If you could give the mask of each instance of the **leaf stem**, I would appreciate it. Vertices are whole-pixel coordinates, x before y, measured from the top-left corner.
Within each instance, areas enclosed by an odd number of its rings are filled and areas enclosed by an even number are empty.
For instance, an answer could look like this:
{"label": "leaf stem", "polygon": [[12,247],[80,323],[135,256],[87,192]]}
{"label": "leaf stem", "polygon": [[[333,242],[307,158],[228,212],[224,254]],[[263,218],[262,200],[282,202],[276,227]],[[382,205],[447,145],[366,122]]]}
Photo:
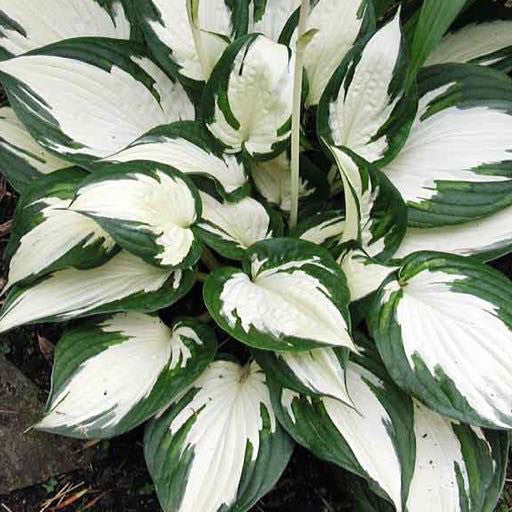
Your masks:
{"label": "leaf stem", "polygon": [[305,47],[303,43],[302,38],[306,30],[310,6],[310,0],[302,0],[300,10],[296,48],[294,76],[293,101],[292,120],[291,149],[291,197],[290,228],[292,229],[297,225],[298,215],[299,186],[300,180],[299,174],[300,144],[301,109],[302,89],[302,83],[304,52]]}
{"label": "leaf stem", "polygon": [[201,30],[199,27],[199,4],[200,0],[187,0],[187,12],[189,24],[192,32],[194,42],[203,75],[203,79],[206,81],[208,77],[209,63],[205,50],[201,34]]}
{"label": "leaf stem", "polygon": [[206,247],[204,247],[201,255],[201,259],[206,266],[207,266],[209,270],[212,270],[220,266],[220,264],[213,253]]}

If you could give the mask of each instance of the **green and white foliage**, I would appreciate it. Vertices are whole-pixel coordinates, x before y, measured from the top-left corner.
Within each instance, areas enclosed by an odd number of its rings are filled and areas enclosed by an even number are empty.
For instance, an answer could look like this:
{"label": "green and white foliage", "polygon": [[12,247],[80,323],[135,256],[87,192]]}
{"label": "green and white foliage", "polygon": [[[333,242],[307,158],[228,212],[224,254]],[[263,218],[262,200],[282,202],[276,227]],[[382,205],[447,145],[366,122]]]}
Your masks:
{"label": "green and white foliage", "polygon": [[201,200],[193,183],[182,173],[168,166],[151,162],[129,162],[124,164],[110,165],[96,172],[83,182],[71,207],[72,210],[89,216],[101,225],[116,241],[122,247],[154,264],[170,268],[187,268],[194,264],[200,256],[201,247],[195,236],[194,227],[201,216]]}
{"label": "green and white foliage", "polygon": [[120,39],[130,39],[131,26],[121,0],[44,0],[44,7],[29,0],[1,0],[0,5],[0,58],[6,58],[21,54],[66,39],[80,37],[104,37]]}
{"label": "green and white foliage", "polygon": [[19,196],[5,251],[8,276],[1,294],[0,333],[29,324],[61,322],[64,333],[56,348],[49,402],[37,429],[78,438],[108,439],[148,422],[144,442],[145,458],[164,512],[249,512],[276,483],[290,459],[294,441],[354,475],[355,512],[494,512],[505,479],[512,414],[512,282],[484,263],[512,252],[512,79],[512,20],[472,22],[471,0],[93,0],[0,0],[0,86],[2,90],[0,113],[0,170]]}
{"label": "green and white foliage", "polygon": [[372,3],[366,0],[346,0],[342,2],[335,0],[321,0],[314,6],[308,19],[307,28],[308,32],[316,34],[305,49],[304,64],[306,75],[309,85],[309,90],[306,102],[306,106],[316,106],[319,102],[322,95],[332,75],[355,43],[359,35],[374,27],[374,17]]}
{"label": "green and white foliage", "polygon": [[221,510],[230,511],[247,511],[262,496],[272,488],[286,466],[292,451],[292,444],[278,423],[271,404],[265,376],[256,363],[242,366],[233,361],[220,359],[212,363],[186,394],[171,405],[167,410],[148,425],[145,437],[145,455],[149,470],[153,478],[162,508],[165,512],[186,512],[191,511],[214,512]]}
{"label": "green and white foliage", "polygon": [[218,253],[229,259],[242,260],[246,250],[255,243],[259,241],[282,235],[283,228],[281,216],[269,208],[265,208],[261,203],[250,197],[246,197],[236,202],[229,202],[220,200],[205,192],[200,192],[202,207],[202,216],[197,226],[201,234],[201,239]]}
{"label": "green and white foliage", "polygon": [[70,266],[77,268],[94,267],[106,261],[116,249],[114,240],[93,220],[69,209],[79,184],[88,174],[74,167],[66,170],[58,171],[38,180],[27,187],[24,194],[18,203],[10,240],[4,256],[10,261],[7,288],[17,285],[47,273]]}
{"label": "green and white foliage", "polygon": [[[110,39],[84,38],[62,41],[18,57],[0,62],[0,76],[14,110],[39,144],[69,160],[84,165],[117,152],[156,126],[194,117],[194,108],[182,86],[165,75],[147,55],[144,48],[129,42],[114,41]],[[77,76],[81,76],[81,80],[73,80]]]}
{"label": "green and white foliage", "polygon": [[[243,12],[247,0],[234,1],[230,0],[187,1],[179,0],[150,0],[142,2],[135,0],[133,3],[146,36],[147,44],[164,68],[172,74],[179,74],[186,84],[193,85],[207,80],[226,47],[235,34],[243,31],[243,18],[247,19],[247,12]],[[193,26],[190,21],[196,7],[197,11]]]}
{"label": "green and white foliage", "polygon": [[287,147],[291,127],[293,76],[294,58],[291,50],[286,46],[275,42],[263,35],[249,35],[239,39],[230,45],[215,68],[206,87],[202,105],[204,121],[210,131],[226,149],[227,153],[237,153],[243,151],[252,157],[261,159],[276,156]]}
{"label": "green and white foliage", "polygon": [[[407,63],[398,12],[393,19],[365,42],[364,40],[350,52],[333,75],[321,99],[318,111],[318,134],[330,145],[347,148],[368,161],[373,162],[391,158],[400,148],[415,113],[415,102],[405,94],[404,87],[407,70]],[[371,94],[372,101],[365,100]]]}
{"label": "green and white foliage", "polygon": [[151,265],[128,252],[122,251],[101,266],[85,270],[67,268],[53,273],[32,284],[13,289],[7,297],[0,318],[0,333],[23,324],[38,322],[64,321],[74,318],[102,313],[134,310],[145,312],[152,312],[170,305],[188,293],[194,282],[194,274],[188,270],[173,271]]}
{"label": "green and white foliage", "polygon": [[429,65],[449,63],[473,63],[496,67],[505,70],[510,70],[512,65],[512,20],[497,20],[468,25],[456,31],[446,35],[432,52],[424,65]]}
{"label": "green and white foliage", "polygon": [[[372,329],[378,347],[386,366],[396,382],[436,411],[464,422],[492,428],[510,428],[512,404],[509,390],[511,375],[508,366],[508,354],[512,349],[511,313],[512,289],[509,281],[496,271],[459,256],[426,252],[414,254],[407,258],[398,273],[386,281],[379,291],[372,314]],[[471,367],[471,378],[466,377]]]}
{"label": "green and white foliage", "polygon": [[52,381],[52,388],[45,416],[36,426],[40,430],[82,438],[103,438],[121,434],[135,427],[168,405],[187,389],[204,370],[215,356],[215,334],[206,326],[197,321],[185,320],[180,321],[170,329],[158,317],[136,312],[120,313],[94,321],[67,332],[57,345]]}
{"label": "green and white foliage", "polygon": [[14,188],[20,192],[32,181],[44,175],[69,166],[70,164],[39,146],[18,118],[10,107],[4,106],[0,108],[0,170]]}
{"label": "green and white foliage", "polygon": [[497,71],[470,64],[446,64],[427,68],[421,73],[418,84],[420,99],[418,112],[408,139],[398,156],[383,170],[407,202],[409,209],[408,220],[412,227],[433,227],[463,223],[491,214],[511,204],[512,190],[510,175],[512,159],[512,83],[509,77]]}
{"label": "green and white foliage", "polygon": [[210,313],[224,330],[243,343],[259,348],[280,351],[299,351],[325,346],[354,347],[349,331],[350,327],[347,308],[348,294],[344,276],[326,250],[306,241],[282,238],[259,242],[246,252],[243,262],[244,271],[234,268],[222,268],[213,270],[205,284],[204,299]]}
{"label": "green and white foliage", "polygon": [[230,200],[242,197],[247,194],[248,182],[246,167],[242,160],[236,156],[223,154],[222,150],[204,128],[197,124],[189,121],[183,121],[157,127],[140,138],[123,150],[105,159],[101,162],[127,162],[137,160],[147,160],[171,166],[184,173],[188,174],[208,177],[216,183],[221,194]]}

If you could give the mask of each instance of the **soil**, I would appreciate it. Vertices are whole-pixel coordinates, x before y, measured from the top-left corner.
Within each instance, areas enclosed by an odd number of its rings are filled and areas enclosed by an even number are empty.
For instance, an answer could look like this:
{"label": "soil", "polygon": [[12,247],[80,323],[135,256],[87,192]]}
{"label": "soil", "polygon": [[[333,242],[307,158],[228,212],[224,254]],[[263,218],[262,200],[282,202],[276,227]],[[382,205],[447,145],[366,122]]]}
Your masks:
{"label": "soil", "polygon": [[[0,512],[82,511],[101,512],[160,512],[152,483],[145,467],[142,450],[142,427],[115,439],[96,443],[85,443],[83,447],[91,461],[85,469],[52,478],[44,483],[0,497]],[[339,512],[352,510],[351,490],[345,472],[334,466],[317,460],[301,447],[297,447],[289,465],[276,487],[253,508],[252,512]],[[49,389],[51,371],[50,358],[41,351],[38,340],[38,335],[51,342],[57,342],[63,325],[42,325],[19,329],[0,338],[0,352],[39,387],[41,400],[45,400]],[[0,177],[0,256],[3,252],[16,200],[16,196]],[[466,13],[464,21],[497,17],[512,17],[511,10],[505,6],[506,0],[481,0]],[[512,255],[496,260],[492,265],[512,279]],[[497,511],[502,512],[512,511],[512,488],[507,487]],[[184,305],[185,311],[190,314],[193,304]],[[6,269],[0,267],[0,285]]]}

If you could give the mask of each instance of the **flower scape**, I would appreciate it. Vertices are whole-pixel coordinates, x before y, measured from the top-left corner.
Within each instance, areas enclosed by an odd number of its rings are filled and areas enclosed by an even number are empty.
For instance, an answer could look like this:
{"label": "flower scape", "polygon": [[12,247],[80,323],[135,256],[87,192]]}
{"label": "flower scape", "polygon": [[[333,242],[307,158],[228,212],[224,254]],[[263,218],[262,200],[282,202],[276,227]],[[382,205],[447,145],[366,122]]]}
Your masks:
{"label": "flower scape", "polygon": [[512,284],[486,263],[512,250],[512,78],[512,21],[495,20],[451,28],[471,0],[424,0],[415,11],[386,0],[0,0],[0,80],[9,101],[0,108],[0,169],[20,195],[6,255],[9,268],[0,332],[35,323],[66,322],[56,350],[47,411],[34,428],[76,438],[111,438],[145,423],[144,456],[164,512],[244,512],[273,488],[288,463],[296,442],[368,483],[361,491],[359,509],[406,512],[493,512],[505,480],[512,415]]}

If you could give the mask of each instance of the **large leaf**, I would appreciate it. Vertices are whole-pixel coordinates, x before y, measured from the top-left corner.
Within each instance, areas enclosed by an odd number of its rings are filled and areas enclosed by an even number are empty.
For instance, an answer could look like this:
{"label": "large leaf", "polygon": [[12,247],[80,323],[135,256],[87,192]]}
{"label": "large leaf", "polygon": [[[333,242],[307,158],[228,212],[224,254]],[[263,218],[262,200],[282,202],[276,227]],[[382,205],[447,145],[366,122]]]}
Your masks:
{"label": "large leaf", "polygon": [[317,213],[300,222],[290,235],[298,237],[304,240],[312,242],[316,244],[325,246],[327,248],[336,247],[340,242],[345,226],[345,216],[343,212],[339,210],[330,210]]}
{"label": "large leaf", "polygon": [[282,220],[279,215],[266,208],[258,201],[250,197],[246,197],[237,202],[221,202],[208,193],[200,192],[202,204],[202,217],[197,226],[199,231],[201,240],[226,258],[238,260],[242,259],[246,250],[256,242],[270,238],[281,236],[283,231]]}
{"label": "large leaf", "polygon": [[318,135],[330,145],[348,148],[369,162],[387,160],[396,154],[405,141],[409,127],[413,120],[416,106],[414,98],[404,93],[404,86],[407,69],[407,60],[405,54],[405,46],[401,31],[399,11],[393,20],[367,39],[354,48],[333,75],[320,101],[318,112]]}
{"label": "large leaf", "polygon": [[147,43],[164,68],[173,74],[179,74],[184,81],[192,85],[208,79],[213,68],[232,37],[243,28],[247,12],[246,0],[200,0],[191,4],[198,4],[197,21],[197,30],[198,41],[195,41],[187,10],[187,0],[149,0],[143,1],[135,0],[134,4],[146,36]]}
{"label": "large leaf", "polygon": [[463,422],[487,427],[508,428],[512,425],[512,401],[510,390],[512,383],[512,309],[512,283],[497,271],[463,257],[439,253],[414,253],[405,260],[403,267],[381,287],[372,310],[372,327],[377,345],[388,370],[395,381],[434,410]]}
{"label": "large leaf", "polygon": [[117,0],[44,0],[44,8],[30,0],[3,0],[0,7],[0,58],[4,58],[22,54],[34,49],[69,38],[92,36],[125,39],[130,39],[131,28],[121,1]]}
{"label": "large leaf", "polygon": [[50,272],[70,266],[77,268],[94,267],[104,262],[115,251],[115,242],[95,221],[68,209],[74,197],[78,185],[88,174],[74,167],[66,170],[58,171],[39,179],[27,188],[23,196],[19,199],[12,228],[12,234],[5,252],[6,259],[10,260],[7,288]]}
{"label": "large leaf", "polygon": [[257,348],[280,351],[307,350],[324,346],[354,347],[349,333],[350,321],[347,310],[348,294],[344,275],[326,250],[309,242],[293,239],[283,238],[263,241],[252,246],[246,253],[243,261],[244,271],[234,268],[220,268],[213,271],[207,279],[204,289],[204,299],[210,313],[219,326],[238,340]]}
{"label": "large leaf", "polygon": [[486,216],[512,203],[512,83],[507,76],[497,71],[470,64],[454,64],[428,67],[421,73],[419,82],[420,102],[419,110],[408,140],[400,153],[384,170],[409,205],[409,224],[415,227],[433,227],[467,222],[476,218]]}
{"label": "large leaf", "polygon": [[[369,340],[359,347],[363,355],[346,366],[346,381],[351,404],[345,404],[330,397],[317,397],[307,396],[282,386],[272,377],[270,384],[273,405],[279,420],[295,440],[323,459],[336,464],[368,480],[371,489],[394,504],[397,511],[422,512],[492,512],[498,499],[506,470],[509,440],[506,432],[492,432],[454,422],[431,411],[402,392],[391,382]],[[363,512],[392,510],[387,503],[380,505],[379,500],[368,498],[364,502],[375,508],[355,508]]]}
{"label": "large leaf", "polygon": [[174,400],[202,373],[214,357],[216,346],[215,335],[207,326],[196,321],[182,320],[170,329],[157,317],[139,313],[120,313],[107,318],[103,318],[66,332],[57,345],[52,380],[52,388],[44,418],[36,425],[38,429],[78,438],[106,438],[118,435],[130,430],[152,416]]}
{"label": "large leaf", "polygon": [[484,261],[490,260],[510,252],[512,245],[512,206],[508,206],[502,210],[483,218],[467,223],[426,229],[409,227],[400,246],[395,254],[395,258],[401,258],[418,251],[439,251],[474,257]]}
{"label": "large leaf", "polygon": [[315,35],[306,47],[304,57],[304,64],[309,86],[309,90],[306,102],[309,107],[317,105],[332,75],[343,59],[354,44],[358,36],[365,33],[373,28],[375,24],[372,3],[366,0],[320,0],[313,8],[308,19],[307,31],[314,31]]}
{"label": "large leaf", "polygon": [[239,39],[230,45],[215,68],[207,85],[203,99],[203,116],[209,130],[225,147],[227,152],[236,153],[243,150],[253,157],[260,158],[269,158],[278,154],[286,147],[290,133],[290,122],[292,111],[293,65],[292,55],[288,47],[274,42],[263,35],[253,34]]}
{"label": "large leaf", "polygon": [[249,9],[249,32],[257,33],[261,33],[275,41],[287,43],[290,35],[290,25],[296,25],[297,10],[300,6],[302,0],[281,0],[277,1],[267,0],[250,0]]}
{"label": "large leaf", "polygon": [[483,65],[490,65],[508,71],[512,68],[512,20],[496,20],[494,21],[468,25],[454,32],[447,34],[433,51],[427,60],[426,65],[458,62],[463,63],[471,62]]}
{"label": "large leaf", "polygon": [[153,127],[182,119],[192,119],[194,115],[193,105],[180,84],[171,80],[147,57],[143,48],[129,42],[98,38],[83,38],[63,41],[0,63],[0,80],[5,88],[12,107],[20,119],[38,142],[48,149],[71,161],[85,165],[96,159],[108,156],[122,149]]}
{"label": "large leaf", "polygon": [[10,107],[0,107],[0,171],[18,192],[22,192],[30,182],[44,175],[69,166],[70,164],[48,152],[37,143],[16,116]]}
{"label": "large leaf", "polygon": [[184,397],[176,402],[163,414],[148,425],[144,441],[144,448],[147,465],[155,484],[160,503],[164,512],[183,512],[196,511],[207,512],[227,511],[247,512],[254,503],[274,486],[289,460],[293,445],[278,423],[272,408],[264,374],[255,363],[243,366],[231,361],[218,360],[212,363]]}
{"label": "large leaf", "polygon": [[151,312],[168,306],[180,299],[191,289],[195,280],[194,273],[189,270],[172,271],[155,267],[146,263],[137,257],[123,251],[100,267],[86,270],[67,269],[58,271],[40,280],[32,285],[13,289],[7,297],[0,318],[0,332],[28,323],[64,321],[78,317],[89,316],[95,314],[134,310],[144,312]]}
{"label": "large leaf", "polygon": [[187,176],[171,167],[151,162],[142,162],[138,161],[106,166],[92,175],[81,184],[71,208],[92,218],[100,224],[122,247],[154,264],[170,268],[186,268],[192,266],[200,257],[201,247],[195,236],[194,226],[201,216],[201,200],[195,187]]}
{"label": "large leaf", "polygon": [[191,121],[183,121],[155,128],[140,138],[125,149],[105,159],[104,161],[121,162],[127,162],[137,160],[147,160],[169,165],[187,174],[205,176],[215,181],[223,195],[230,199],[238,198],[247,194],[248,180],[244,165],[240,159],[232,155],[225,155],[206,130],[196,123]]}
{"label": "large leaf", "polygon": [[341,239],[342,242],[356,241],[367,254],[379,261],[385,261],[391,257],[399,246],[406,231],[407,225],[407,214],[405,205],[399,193],[384,174],[348,150],[329,146],[330,151],[336,162],[343,181],[345,198],[345,224]]}
{"label": "large leaf", "polygon": [[438,44],[452,23],[460,12],[468,2],[468,0],[452,0],[448,1],[440,0],[425,0],[422,6],[418,17],[415,21],[415,27],[410,44],[411,62],[409,70],[408,81],[409,86],[413,84],[418,71],[425,62],[431,52]]}

